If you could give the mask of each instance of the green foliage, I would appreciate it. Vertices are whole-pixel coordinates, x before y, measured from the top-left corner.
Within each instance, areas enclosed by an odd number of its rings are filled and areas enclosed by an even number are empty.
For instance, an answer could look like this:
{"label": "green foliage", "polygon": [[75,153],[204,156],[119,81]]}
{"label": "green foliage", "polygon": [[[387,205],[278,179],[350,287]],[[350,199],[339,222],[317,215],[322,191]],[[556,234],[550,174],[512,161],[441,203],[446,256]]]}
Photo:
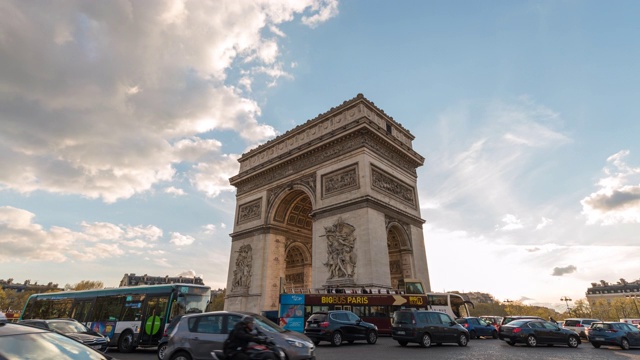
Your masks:
{"label": "green foliage", "polygon": [[83,280],[78,283],[72,286],[67,285],[65,288],[66,289],[79,291],[80,290],[103,289],[104,285],[102,281]]}
{"label": "green foliage", "polygon": [[207,311],[219,311],[224,309],[224,302],[226,291],[226,289],[218,289],[218,294],[213,297],[207,307]]}
{"label": "green foliage", "polygon": [[471,316],[493,315],[497,316],[518,315],[538,316],[544,319],[551,317],[557,320],[561,318],[561,314],[554,310],[547,307],[526,305],[518,301],[506,303],[503,303],[496,301],[488,303],[483,303],[475,304],[475,308],[471,309]]}
{"label": "green foliage", "polygon": [[623,318],[640,318],[640,301],[635,298],[629,298],[617,297],[619,298],[597,300],[591,304],[591,308],[593,317],[605,321],[618,321]]}
{"label": "green foliage", "polygon": [[35,291],[28,291],[18,292],[12,289],[1,290],[0,288],[0,307],[3,311],[12,310],[17,310],[21,311],[24,307],[29,296],[35,293]]}

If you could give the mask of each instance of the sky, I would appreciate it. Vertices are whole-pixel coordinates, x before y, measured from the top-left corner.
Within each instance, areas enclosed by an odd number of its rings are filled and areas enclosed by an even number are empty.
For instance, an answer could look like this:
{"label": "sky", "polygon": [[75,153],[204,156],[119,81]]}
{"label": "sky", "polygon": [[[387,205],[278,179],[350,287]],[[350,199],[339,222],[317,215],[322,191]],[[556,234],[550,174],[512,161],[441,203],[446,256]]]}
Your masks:
{"label": "sky", "polygon": [[226,288],[235,206],[235,189],[227,180],[239,172],[238,158],[247,151],[362,93],[414,135],[413,149],[426,158],[417,181],[432,291],[490,292],[497,300],[520,300],[529,305],[564,306],[560,298],[583,299],[591,282],[640,279],[640,45],[639,1],[606,2],[585,0],[489,1],[372,0],[66,1],[37,2],[5,0],[0,3],[0,279],[13,278],[15,282],[74,284],[84,280],[102,281],[107,286],[116,286],[125,274],[164,276],[200,276],[211,288]]}

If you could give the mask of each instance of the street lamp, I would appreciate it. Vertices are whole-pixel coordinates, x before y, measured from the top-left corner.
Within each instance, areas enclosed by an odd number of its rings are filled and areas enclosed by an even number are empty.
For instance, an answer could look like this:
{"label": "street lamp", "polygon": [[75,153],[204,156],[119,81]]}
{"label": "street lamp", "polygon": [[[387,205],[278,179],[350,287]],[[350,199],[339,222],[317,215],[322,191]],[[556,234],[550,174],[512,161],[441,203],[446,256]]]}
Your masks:
{"label": "street lamp", "polygon": [[559,300],[561,301],[565,301],[567,309],[568,314],[571,315],[571,311],[569,306],[568,303],[570,301],[572,301],[572,299],[567,297],[568,296],[564,296]]}

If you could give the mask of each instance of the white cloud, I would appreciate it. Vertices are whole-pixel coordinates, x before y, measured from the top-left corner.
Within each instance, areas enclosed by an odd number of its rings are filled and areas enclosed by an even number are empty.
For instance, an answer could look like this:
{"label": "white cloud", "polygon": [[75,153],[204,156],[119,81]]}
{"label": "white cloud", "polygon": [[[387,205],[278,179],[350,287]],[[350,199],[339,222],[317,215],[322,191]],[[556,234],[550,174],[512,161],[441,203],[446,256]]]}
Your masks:
{"label": "white cloud", "polygon": [[171,234],[171,238],[170,242],[175,245],[180,246],[191,245],[195,240],[192,236],[186,235],[181,234],[177,232],[172,232]]}
{"label": "white cloud", "polygon": [[182,196],[186,195],[185,191],[181,189],[172,186],[164,189],[164,192],[176,196]]}
{"label": "white cloud", "polygon": [[503,216],[501,220],[504,224],[503,226],[498,226],[496,227],[500,230],[507,231],[519,229],[522,229],[523,227],[521,220],[514,215],[510,214],[507,214]]}
{"label": "white cloud", "polygon": [[[157,1],[149,2],[83,3],[78,6],[51,4],[34,7],[22,1],[2,2],[3,20],[0,24],[0,121],[2,128],[0,135],[0,187],[23,193],[42,191],[63,194],[75,194],[112,203],[151,190],[160,183],[173,180],[177,173],[186,168],[210,197],[231,189],[206,180],[198,171],[210,171],[209,167],[196,166],[189,169],[190,163],[206,162],[213,168],[221,168],[215,163],[233,155],[222,154],[222,142],[215,137],[222,131],[232,131],[249,145],[276,136],[274,128],[258,121],[261,112],[257,102],[241,92],[259,86],[273,86],[275,80],[292,76],[282,69],[280,42],[286,35],[278,26],[297,19],[313,27],[337,14],[337,2],[324,0],[290,1]],[[230,72],[245,74],[240,82],[233,82]]]}
{"label": "white cloud", "polygon": [[630,166],[625,162],[625,158],[629,155],[629,151],[623,150],[609,157],[606,161],[611,165],[603,170],[605,177],[598,181],[599,189],[595,192],[584,198],[581,202],[583,209],[582,213],[587,217],[587,223],[592,224],[599,223],[603,225],[611,225],[621,223],[640,223],[640,167],[634,167]]}
{"label": "white cloud", "polygon": [[548,218],[542,217],[540,223],[536,226],[536,230],[539,230],[544,228],[552,224],[553,224],[553,220]]}
{"label": "white cloud", "polygon": [[190,179],[196,188],[211,197],[215,197],[223,191],[233,191],[235,188],[229,184],[229,178],[237,174],[239,169],[238,156],[229,156],[227,157],[223,157],[216,162],[199,163],[195,167],[195,171],[190,174]]}

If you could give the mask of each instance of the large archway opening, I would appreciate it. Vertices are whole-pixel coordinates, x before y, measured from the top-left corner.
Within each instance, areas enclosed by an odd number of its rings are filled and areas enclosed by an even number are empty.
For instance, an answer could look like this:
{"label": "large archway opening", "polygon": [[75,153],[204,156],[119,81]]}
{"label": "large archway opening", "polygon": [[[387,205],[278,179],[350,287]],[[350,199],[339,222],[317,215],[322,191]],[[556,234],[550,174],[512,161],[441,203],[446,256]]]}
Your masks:
{"label": "large archway opening", "polygon": [[313,220],[310,215],[313,209],[313,205],[309,195],[304,191],[299,189],[295,189],[288,192],[280,201],[275,210],[273,218],[273,223],[281,226],[280,232],[284,233],[285,239],[285,252],[284,287],[287,291],[298,292],[302,292],[311,288],[312,274],[312,230]]}
{"label": "large archway opening", "polygon": [[392,287],[397,288],[404,286],[404,279],[410,278],[414,278],[412,263],[411,259],[412,255],[412,251],[410,243],[403,229],[399,225],[395,224],[388,228],[387,233],[387,244],[391,282]]}

